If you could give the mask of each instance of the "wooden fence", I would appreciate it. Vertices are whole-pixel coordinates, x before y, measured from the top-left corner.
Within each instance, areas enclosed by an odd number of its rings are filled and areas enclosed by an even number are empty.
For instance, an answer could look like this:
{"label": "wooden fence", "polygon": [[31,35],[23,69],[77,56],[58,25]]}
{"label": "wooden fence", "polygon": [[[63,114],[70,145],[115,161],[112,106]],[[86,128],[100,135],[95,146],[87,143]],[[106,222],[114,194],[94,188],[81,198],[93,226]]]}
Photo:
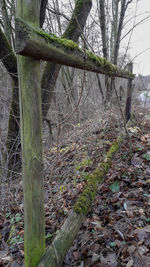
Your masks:
{"label": "wooden fence", "polygon": [[130,115],[132,81],[134,78],[132,71],[132,64],[130,64],[130,71],[126,71],[118,68],[105,59],[98,56],[87,50],[82,50],[75,42],[63,38],[59,38],[51,34],[47,34],[43,30],[39,28],[39,0],[17,1],[16,13],[17,17],[16,22],[16,51],[18,55],[19,84],[20,98],[21,130],[22,156],[23,169],[24,199],[25,232],[24,236],[25,262],[25,267],[46,266],[61,266],[63,260],[89,209],[98,189],[98,184],[102,183],[111,163],[113,157],[122,141],[122,136],[114,143],[107,155],[105,162],[101,163],[90,178],[87,186],[82,195],[77,202],[72,213],[68,218],[49,248],[45,252],[45,230],[44,207],[43,178],[43,162],[42,139],[42,123],[41,100],[40,75],[40,60],[52,61],[56,63],[73,67],[107,75],[111,77],[120,77],[128,79],[128,88],[126,110],[127,121]]}

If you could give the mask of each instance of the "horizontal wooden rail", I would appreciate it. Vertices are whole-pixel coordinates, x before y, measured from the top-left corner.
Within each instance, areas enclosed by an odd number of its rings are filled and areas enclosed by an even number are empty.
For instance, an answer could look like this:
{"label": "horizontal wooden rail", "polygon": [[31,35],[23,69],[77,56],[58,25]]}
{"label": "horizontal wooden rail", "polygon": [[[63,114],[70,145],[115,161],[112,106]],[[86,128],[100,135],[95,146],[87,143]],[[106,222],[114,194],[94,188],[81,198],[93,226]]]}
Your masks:
{"label": "horizontal wooden rail", "polygon": [[71,40],[68,40],[64,38],[60,38],[52,34],[46,34],[43,30],[25,22],[23,20],[16,18],[16,53],[25,56],[32,57],[39,60],[51,61],[62,65],[66,65],[72,67],[89,71],[103,74],[107,75],[111,77],[121,77],[127,79],[134,79],[135,75],[128,71],[119,68],[108,61],[104,58],[102,58],[93,53],[88,50],[84,50],[79,47],[76,43]]}

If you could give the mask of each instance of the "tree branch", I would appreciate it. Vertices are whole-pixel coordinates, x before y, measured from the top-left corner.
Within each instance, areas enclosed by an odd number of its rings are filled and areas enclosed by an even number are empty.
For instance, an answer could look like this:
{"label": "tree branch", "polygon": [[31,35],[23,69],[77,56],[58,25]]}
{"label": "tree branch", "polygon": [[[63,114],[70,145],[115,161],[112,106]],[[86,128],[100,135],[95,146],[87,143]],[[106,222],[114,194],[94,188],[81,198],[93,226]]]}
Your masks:
{"label": "tree branch", "polygon": [[16,84],[17,76],[17,60],[15,55],[3,32],[0,27],[0,48],[1,46],[0,53],[0,59],[8,72],[9,73],[11,77],[14,81]]}

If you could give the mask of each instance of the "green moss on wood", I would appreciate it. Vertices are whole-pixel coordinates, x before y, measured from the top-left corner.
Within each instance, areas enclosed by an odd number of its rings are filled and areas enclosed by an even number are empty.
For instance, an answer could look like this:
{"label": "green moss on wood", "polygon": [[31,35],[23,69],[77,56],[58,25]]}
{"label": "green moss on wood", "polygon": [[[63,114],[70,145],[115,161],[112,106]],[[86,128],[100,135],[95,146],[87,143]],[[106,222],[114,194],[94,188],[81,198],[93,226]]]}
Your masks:
{"label": "green moss on wood", "polygon": [[108,160],[108,161],[112,160],[112,159],[119,148],[120,145],[122,141],[122,138],[120,137],[115,141],[114,141],[111,147],[108,152],[106,157]]}
{"label": "green moss on wood", "polygon": [[113,72],[117,72],[118,68],[117,70],[117,66],[111,63],[106,59],[98,56],[94,53],[88,50],[86,50],[86,54],[88,59],[93,61],[93,62],[97,63],[98,66],[103,67],[103,68],[105,71],[109,71],[115,73]]}
{"label": "green moss on wood", "polygon": [[74,211],[77,213],[81,213],[86,215],[94,199],[97,192],[97,186],[95,182],[95,179],[92,183],[92,181],[90,181],[85,189],[79,198],[74,207]]}
{"label": "green moss on wood", "polygon": [[99,165],[94,172],[90,175],[89,179],[93,180],[91,181],[96,181],[98,183],[102,182],[105,174],[106,174],[110,167],[110,164],[106,162],[103,162],[99,164]]}
{"label": "green moss on wood", "polygon": [[105,161],[99,164],[99,165],[94,172],[90,175],[89,176],[88,184],[83,192],[77,201],[74,207],[74,211],[77,213],[87,214],[88,211],[97,193],[98,189],[98,184],[101,184],[104,180],[105,176],[109,170],[111,166],[111,162],[112,160],[119,148],[121,143],[122,143],[123,139],[124,138],[120,137],[115,141],[114,141],[111,147],[108,152],[106,158],[103,160]]}
{"label": "green moss on wood", "polygon": [[65,39],[67,38],[62,38],[58,37],[54,34],[49,34],[44,31],[41,29],[37,27],[32,23],[30,23],[30,25],[23,20],[19,18],[16,18],[16,25],[20,25],[19,26],[22,30],[24,32],[28,35],[29,32],[29,35],[32,30],[36,32],[37,34],[41,36],[47,41],[50,43],[55,43],[63,46],[72,50],[77,49],[75,50],[82,51],[82,50],[78,45],[77,43],[71,40]]}
{"label": "green moss on wood", "polygon": [[111,160],[116,152],[119,148],[119,145],[117,141],[115,141],[111,147],[107,154],[107,158]]}
{"label": "green moss on wood", "polygon": [[[18,19],[16,19],[16,26],[17,24],[19,34],[24,34],[23,38],[27,38],[26,39],[25,43],[28,43],[28,37],[30,41],[32,35],[37,34],[44,38],[47,42],[53,45],[56,49],[57,51],[57,48],[61,50],[61,49],[65,48],[66,52],[68,52],[68,48],[74,52],[72,56],[72,59],[74,56],[78,56],[80,62],[80,56],[81,58],[81,63],[85,65],[87,63],[88,70],[93,69],[91,68],[95,67],[95,72],[97,67],[101,67],[99,72],[112,76],[122,77],[132,79],[134,78],[134,76],[131,72],[129,76],[129,72],[124,70],[119,69],[114,65],[105,59],[98,56],[92,52],[87,50],[85,51],[80,48],[77,43],[74,42],[74,41],[63,38],[60,38],[53,34],[49,34],[38,28],[30,24],[28,24],[22,20]],[[85,59],[85,64],[84,64],[83,60]],[[70,52],[70,56],[71,58],[71,54]]]}
{"label": "green moss on wood", "polygon": [[110,164],[108,163],[102,162],[104,163],[100,163],[98,168],[90,175],[89,176],[88,184],[83,192],[77,201],[74,207],[74,211],[77,213],[79,213],[86,214],[88,211],[97,193],[98,187],[97,185],[103,182],[104,178],[108,171],[110,167]]}
{"label": "green moss on wood", "polygon": [[26,33],[28,36],[32,30],[37,33],[37,34],[41,36],[47,41],[51,43],[57,43],[73,50],[74,49],[79,49],[79,48],[78,44],[77,44],[71,40],[68,40],[64,38],[60,38],[58,37],[54,34],[49,34],[44,31],[41,29],[37,27],[32,23],[29,24],[23,20],[19,18],[16,18],[16,25],[20,27],[22,30],[22,32]]}
{"label": "green moss on wood", "polygon": [[55,42],[59,44],[65,46],[63,47],[68,48],[72,50],[76,49],[80,51],[81,51],[81,50],[78,45],[78,44],[71,40],[67,40],[66,38],[60,38],[53,34],[49,34],[41,30],[36,32],[43,37],[48,41],[53,42]]}
{"label": "green moss on wood", "polygon": [[103,182],[104,178],[110,167],[110,164],[108,163],[102,162],[104,163],[100,163],[98,168],[90,175],[89,176],[88,184],[83,192],[77,201],[74,207],[74,211],[77,213],[87,214],[88,211],[97,193],[98,187],[97,185]]}

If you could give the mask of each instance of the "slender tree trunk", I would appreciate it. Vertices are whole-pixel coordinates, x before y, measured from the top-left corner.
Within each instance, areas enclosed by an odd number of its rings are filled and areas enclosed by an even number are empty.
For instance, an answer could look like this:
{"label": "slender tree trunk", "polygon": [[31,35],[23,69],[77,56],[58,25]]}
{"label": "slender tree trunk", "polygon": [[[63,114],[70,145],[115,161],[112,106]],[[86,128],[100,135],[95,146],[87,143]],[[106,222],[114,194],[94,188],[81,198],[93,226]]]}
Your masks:
{"label": "slender tree trunk", "polygon": [[97,79],[99,88],[101,95],[102,99],[102,103],[104,106],[105,102],[104,95],[102,87],[100,78],[98,74],[96,74]]}
{"label": "slender tree trunk", "polygon": [[9,73],[12,80],[12,85],[13,83],[12,90],[12,98],[10,106],[10,111],[8,125],[8,131],[6,144],[8,152],[9,157],[8,162],[8,168],[10,169],[12,165],[12,164],[14,165],[19,158],[19,154],[20,150],[18,150],[20,142],[19,133],[19,127],[20,121],[19,116],[20,118],[19,111],[19,101],[18,82],[17,61],[16,57],[12,50],[11,45],[8,41],[2,30],[0,28],[0,47],[1,45],[0,54],[0,59],[8,72]]}
{"label": "slender tree trunk", "polygon": [[[128,122],[131,116],[131,109],[132,93],[132,81],[130,80],[128,80],[127,91],[126,104],[125,111],[125,115],[126,123]],[[133,72],[133,63],[129,63],[128,66],[128,70],[131,72]]]}
{"label": "slender tree trunk", "polygon": [[40,15],[40,28],[42,28],[45,20],[46,13],[46,9],[48,1],[49,0],[41,0]]}
{"label": "slender tree trunk", "polygon": [[2,13],[3,22],[4,28],[4,32],[7,39],[10,45],[11,45],[11,23],[9,18],[8,15],[6,4],[5,0],[1,0],[0,3],[0,5]]}
{"label": "slender tree trunk", "polygon": [[126,0],[122,0],[121,3],[121,9],[119,21],[117,33],[116,32],[117,36],[115,38],[114,55],[114,62],[112,62],[116,65],[117,65],[118,57],[119,49],[120,45],[121,35],[122,32],[124,19],[126,10]]}
{"label": "slender tree trunk", "polygon": [[[123,27],[123,25],[126,9],[126,0],[122,0],[121,3],[121,9],[120,13],[119,22],[118,21],[118,1],[114,0],[114,18],[113,17],[114,25],[114,30],[113,28],[114,36],[114,45],[113,60],[113,64],[117,65],[118,63],[118,57],[120,45],[121,35]],[[110,87],[110,91],[109,100],[111,96],[113,91],[115,80],[116,79],[111,79]]]}
{"label": "slender tree trunk", "polygon": [[[99,14],[100,12],[99,17],[101,30],[102,38],[103,57],[107,59],[108,59],[108,41],[107,41],[108,39],[106,25],[106,18],[105,5],[105,1],[103,0],[99,0],[99,11],[100,9]],[[105,105],[109,99],[108,100],[110,93],[110,78],[107,76],[105,76],[105,82],[106,94],[106,98]]]}
{"label": "slender tree trunk", "polygon": [[[40,75],[40,61],[26,57],[18,56],[19,85],[20,114],[21,116],[21,133],[22,155],[23,180],[24,200],[24,239],[25,261],[25,267],[36,267],[45,250],[45,244],[44,205],[43,182],[43,165],[42,142],[42,121],[41,98]],[[17,16],[38,26],[39,24],[40,0],[22,0],[21,2],[17,0]]]}
{"label": "slender tree trunk", "polygon": [[100,13],[99,15],[100,23],[102,38],[102,42],[103,54],[104,58],[108,59],[108,47],[107,38],[106,23],[105,5],[105,1],[103,0],[99,0],[99,9]]}
{"label": "slender tree trunk", "polygon": [[[121,34],[122,32],[124,19],[127,6],[126,4],[126,0],[122,0],[120,4],[120,8],[121,8],[119,20],[118,22],[119,6],[119,1],[117,0],[112,0],[112,21],[111,38],[110,43],[111,41],[111,47],[110,45],[111,52],[110,57],[113,64],[117,65],[119,49],[120,45]],[[102,37],[103,53],[104,57],[108,57],[107,38],[109,37],[106,37],[107,35],[106,27],[105,4],[103,0],[99,0],[100,6],[100,22]],[[110,99],[112,94],[113,88],[114,79],[110,79],[109,77],[105,77],[106,95],[106,101],[108,102]]]}

